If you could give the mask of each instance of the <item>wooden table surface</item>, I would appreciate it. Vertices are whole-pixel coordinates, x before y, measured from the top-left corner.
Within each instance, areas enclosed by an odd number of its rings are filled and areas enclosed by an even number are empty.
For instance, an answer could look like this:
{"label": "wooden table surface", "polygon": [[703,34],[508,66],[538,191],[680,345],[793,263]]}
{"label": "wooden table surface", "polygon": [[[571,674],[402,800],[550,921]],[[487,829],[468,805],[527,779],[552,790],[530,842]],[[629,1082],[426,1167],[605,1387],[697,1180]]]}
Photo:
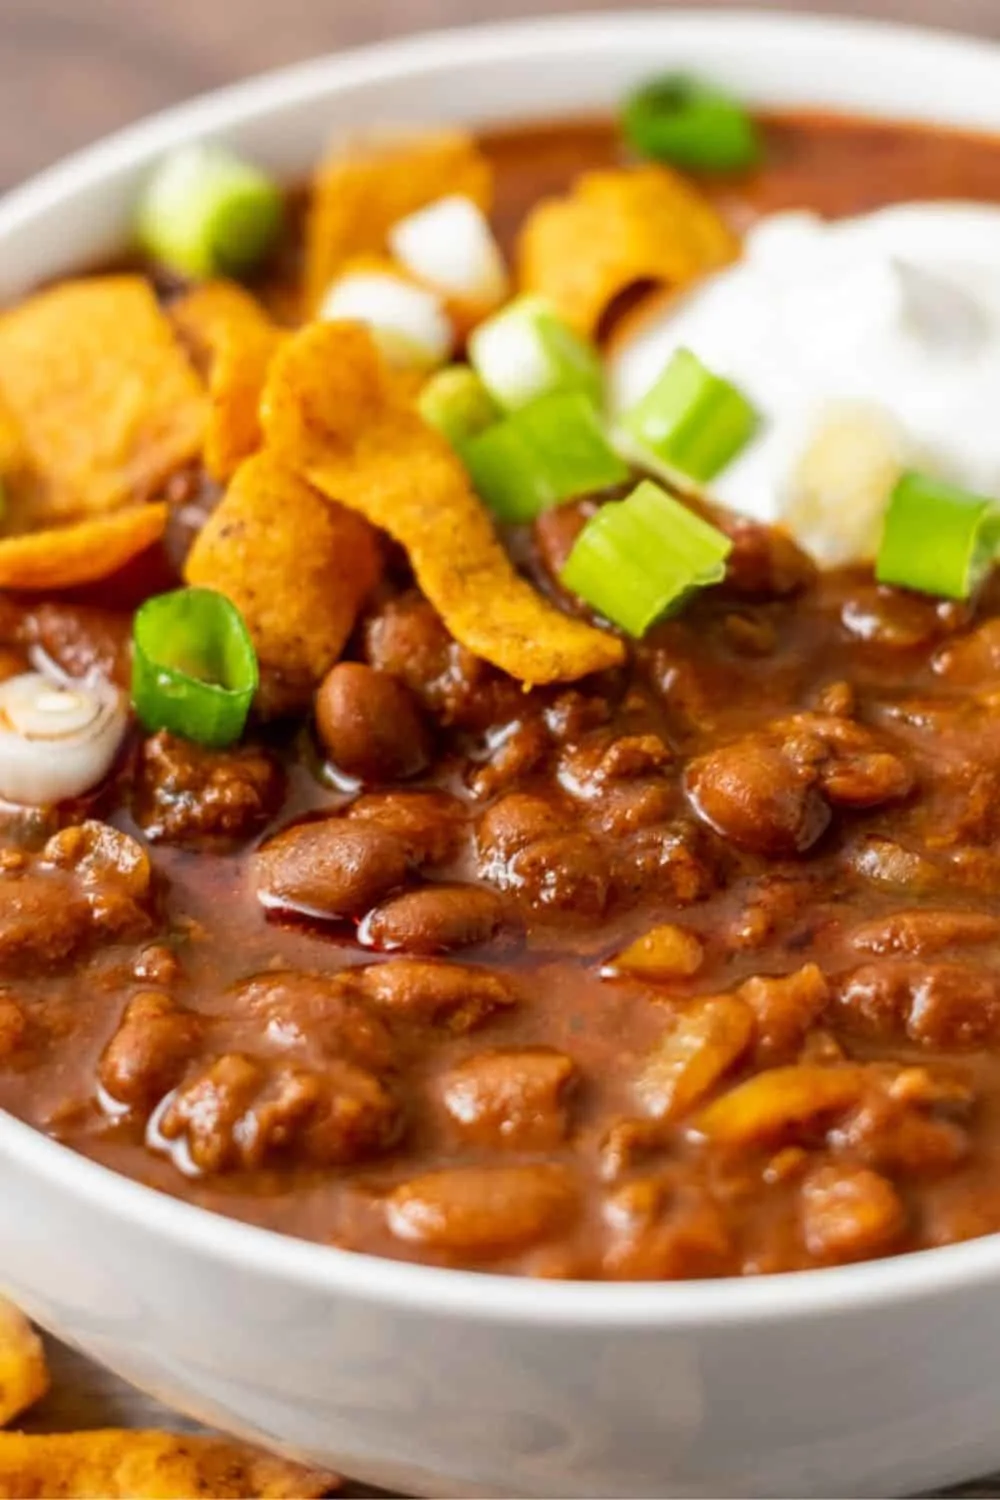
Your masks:
{"label": "wooden table surface", "polygon": [[[0,190],[78,147],[149,112],[252,73],[349,46],[429,28],[550,12],[613,9],[617,0],[231,0],[214,5],[195,0],[0,0]],[[182,1421],[69,1350],[52,1347],[54,1391],[31,1417],[29,1426],[40,1431],[111,1425],[185,1425]],[[947,27],[1000,38],[1000,0],[813,0],[767,0],[774,9],[832,11]],[[967,1496],[1000,1497],[999,1477],[955,1492]],[[754,0],[723,0],[731,8],[754,8]],[[345,1492],[357,1496],[374,1493],[356,1485]],[[716,0],[701,0],[700,9],[712,8]]]}

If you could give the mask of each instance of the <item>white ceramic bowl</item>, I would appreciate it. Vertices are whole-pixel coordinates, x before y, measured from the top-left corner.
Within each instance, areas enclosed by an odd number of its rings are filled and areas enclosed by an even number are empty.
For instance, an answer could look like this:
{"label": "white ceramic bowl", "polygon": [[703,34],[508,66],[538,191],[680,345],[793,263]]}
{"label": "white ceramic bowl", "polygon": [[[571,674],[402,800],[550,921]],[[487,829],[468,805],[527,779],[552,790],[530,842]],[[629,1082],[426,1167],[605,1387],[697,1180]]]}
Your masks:
{"label": "white ceramic bowl", "polygon": [[[340,1253],[240,1225],[172,1201],[93,1166],[0,1113],[0,1283],[41,1322],[179,1410],[390,1488],[440,1495],[611,1496],[885,1495],[927,1488],[1000,1466],[1000,1238],[853,1268],[743,1281],[633,1285],[558,1284],[440,1271]],[[425,38],[316,62],[199,101],[116,137],[29,184],[0,204],[0,298],[91,261],[122,243],[139,177],[165,149],[196,137],[224,138],[293,177],[309,168],[331,128],[368,122],[515,119],[611,105],[654,66],[689,66],[763,103],[824,105],[1000,129],[1000,48],[897,28],[761,15],[672,13],[549,21]]]}

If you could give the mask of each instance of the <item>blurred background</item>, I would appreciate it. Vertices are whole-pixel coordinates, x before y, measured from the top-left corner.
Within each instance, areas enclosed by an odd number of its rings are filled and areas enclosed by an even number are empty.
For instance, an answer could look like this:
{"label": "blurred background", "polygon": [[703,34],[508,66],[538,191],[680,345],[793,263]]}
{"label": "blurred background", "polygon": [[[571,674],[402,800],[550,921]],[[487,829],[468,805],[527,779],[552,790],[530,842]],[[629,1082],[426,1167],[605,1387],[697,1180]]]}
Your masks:
{"label": "blurred background", "polygon": [[[558,12],[628,8],[617,0],[215,0],[42,0],[0,0],[0,190],[114,128],[190,95],[255,72],[337,49],[435,27]],[[719,0],[728,7],[823,11],[924,23],[1000,37],[1000,0],[772,0],[762,7],[753,0]],[[688,8],[709,8],[715,0],[688,0]]]}

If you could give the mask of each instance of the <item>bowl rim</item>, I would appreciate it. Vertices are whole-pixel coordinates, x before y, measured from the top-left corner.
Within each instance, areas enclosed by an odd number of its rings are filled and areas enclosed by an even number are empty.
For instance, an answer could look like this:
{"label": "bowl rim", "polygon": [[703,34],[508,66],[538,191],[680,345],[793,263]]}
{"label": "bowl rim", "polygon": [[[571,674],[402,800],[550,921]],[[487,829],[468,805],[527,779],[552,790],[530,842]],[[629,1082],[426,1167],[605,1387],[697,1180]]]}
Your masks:
{"label": "bowl rim", "polygon": [[[1000,1232],[957,1244],[854,1265],[763,1276],[677,1282],[558,1281],[428,1266],[322,1245],[227,1217],[130,1179],[57,1142],[0,1109],[0,1154],[51,1189],[99,1207],[111,1216],[140,1221],[163,1242],[273,1279],[411,1311],[497,1322],[580,1328],[703,1328],[803,1320],[943,1297],[995,1282],[1000,1274]],[[566,39],[595,50],[648,28],[671,36],[708,37],[721,31],[760,46],[763,37],[870,49],[875,44],[935,49],[935,59],[1000,64],[1000,44],[943,29],[836,16],[762,10],[677,10],[573,14],[434,31],[329,55],[270,71],[158,112],[63,159],[0,198],[0,257],[5,236],[55,208],[65,196],[97,189],[118,171],[146,163],[181,141],[238,127],[294,103],[304,105],[349,87],[380,80],[398,80],[434,67],[523,56]]]}

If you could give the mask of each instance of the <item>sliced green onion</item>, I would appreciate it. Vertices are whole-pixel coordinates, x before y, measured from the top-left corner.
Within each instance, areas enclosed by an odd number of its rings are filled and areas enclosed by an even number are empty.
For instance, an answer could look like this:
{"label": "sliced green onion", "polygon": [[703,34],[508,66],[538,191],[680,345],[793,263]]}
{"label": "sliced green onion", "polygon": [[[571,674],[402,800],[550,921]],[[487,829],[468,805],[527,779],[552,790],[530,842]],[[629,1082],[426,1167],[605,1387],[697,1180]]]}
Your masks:
{"label": "sliced green onion", "polygon": [[901,477],[891,495],[876,563],[877,581],[951,599],[967,599],[992,567],[1000,542],[1000,504],[923,474],[910,472]]}
{"label": "sliced green onion", "polygon": [[203,144],[183,147],[165,159],[148,182],[138,207],[137,232],[141,247],[158,262],[183,275],[196,278],[247,273],[260,263],[274,244],[283,224],[284,210],[280,189],[268,175],[222,146]]}
{"label": "sliced green onion", "polygon": [[572,330],[542,298],[522,295],[476,328],[469,340],[469,357],[484,385],[501,407],[512,411],[544,395],[560,391],[581,391],[600,406],[603,387],[603,372],[597,348]]}
{"label": "sliced green onion", "polygon": [[508,422],[500,422],[461,446],[460,455],[468,471],[473,487],[499,520],[511,524],[529,522],[542,512],[557,503],[557,497],[535,452],[517,428]]}
{"label": "sliced green onion", "polygon": [[525,522],[533,519],[544,510],[573,497],[598,491],[626,482],[631,471],[610,446],[591,400],[580,392],[562,392],[542,397],[459,447],[475,489],[503,522]]}
{"label": "sliced green onion", "polygon": [[748,112],[727,93],[683,73],[672,73],[653,80],[636,90],[627,100],[623,110],[622,129],[629,144],[638,154],[670,163],[685,170],[708,172],[732,172],[748,169],[760,159],[761,147],[758,130]]}
{"label": "sliced green onion", "polygon": [[139,718],[148,731],[164,729],[203,745],[218,748],[234,743],[242,734],[259,679],[256,652],[240,612],[225,596],[207,588],[187,588],[149,598],[136,613],[133,632],[132,700]]}
{"label": "sliced green onion", "polygon": [[561,582],[600,614],[639,639],[654,621],[680,608],[693,592],[722,580],[732,543],[726,536],[649,480],[642,482],[624,501],[607,503],[587,523],[577,539],[561,574]]}
{"label": "sliced green onion", "polygon": [[678,349],[653,387],[621,418],[622,426],[633,440],[669,471],[702,484],[712,480],[748,443],[759,425],[758,414],[735,385],[710,371],[690,350]]}
{"label": "sliced green onion", "polygon": [[437,372],[423,386],[417,401],[418,410],[425,422],[434,427],[456,448],[494,424],[500,416],[499,409],[475,372],[467,366],[455,365]]}

